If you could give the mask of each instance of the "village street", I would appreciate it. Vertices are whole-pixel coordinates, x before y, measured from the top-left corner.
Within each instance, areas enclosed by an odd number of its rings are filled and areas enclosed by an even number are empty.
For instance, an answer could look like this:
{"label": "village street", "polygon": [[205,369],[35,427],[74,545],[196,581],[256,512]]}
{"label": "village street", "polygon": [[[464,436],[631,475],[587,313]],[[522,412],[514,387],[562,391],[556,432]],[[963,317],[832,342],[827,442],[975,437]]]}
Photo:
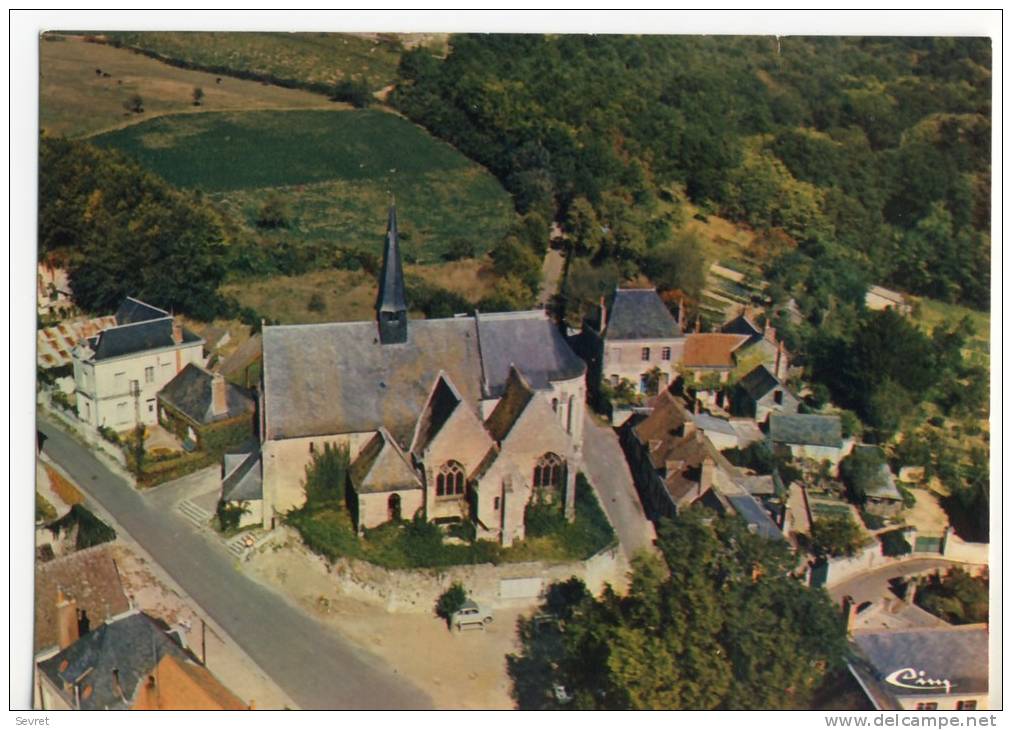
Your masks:
{"label": "village street", "polygon": [[589,412],[585,415],[583,455],[585,471],[594,488],[600,502],[618,537],[624,556],[629,559],[640,550],[652,551],[655,537],[654,527],[645,515],[633,482],[625,457],[614,430],[596,422]]}
{"label": "village street", "polygon": [[251,580],[235,567],[226,552],[208,541],[213,538],[198,537],[180,514],[151,503],[108,469],[85,448],[53,424],[40,418],[36,425],[46,438],[42,450],[61,467],[142,546],[189,595],[208,613],[277,684],[304,709],[425,709],[433,706],[428,696],[390,667],[312,619],[268,589]]}
{"label": "village street", "polygon": [[916,558],[881,567],[875,570],[860,573],[828,589],[830,596],[838,604],[847,596],[851,596],[858,604],[877,601],[889,595],[889,581],[898,578],[905,579],[909,577],[937,571],[944,573],[951,567],[966,567],[959,563],[939,558]]}

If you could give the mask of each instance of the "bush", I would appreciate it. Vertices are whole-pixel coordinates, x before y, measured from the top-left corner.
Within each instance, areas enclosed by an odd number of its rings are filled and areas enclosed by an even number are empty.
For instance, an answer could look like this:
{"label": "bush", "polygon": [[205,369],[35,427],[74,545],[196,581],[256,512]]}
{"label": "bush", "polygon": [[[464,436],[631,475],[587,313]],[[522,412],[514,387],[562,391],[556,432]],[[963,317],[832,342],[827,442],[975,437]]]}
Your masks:
{"label": "bush", "polygon": [[469,258],[474,258],[476,255],[476,246],[472,240],[465,238],[453,238],[450,242],[442,258],[446,261],[454,261]]}
{"label": "bush", "polygon": [[321,294],[315,291],[310,297],[307,304],[307,310],[314,312],[321,312],[325,310],[326,306],[323,298]]}
{"label": "bush", "polygon": [[117,432],[108,426],[100,425],[98,428],[99,433],[103,439],[115,445],[121,445],[122,442]]}
{"label": "bush", "polygon": [[886,556],[894,557],[911,553],[913,548],[906,539],[904,530],[898,529],[879,534],[878,538],[881,544],[882,554]]}
{"label": "bush", "polygon": [[53,404],[66,411],[73,413],[76,411],[75,405],[69,396],[61,390],[58,389],[52,392],[51,401]]}
{"label": "bush", "polygon": [[847,515],[817,517],[812,524],[812,550],[818,558],[854,556],[863,543],[863,538],[859,528]]}
{"label": "bush", "polygon": [[935,575],[921,581],[914,601],[927,611],[952,624],[962,624],[987,622],[989,615],[989,578],[987,573],[976,578],[957,566],[949,569],[945,576]]}
{"label": "bush", "polygon": [[467,598],[467,591],[461,583],[455,581],[438,599],[436,603],[435,610],[436,615],[446,620],[448,625],[451,618],[454,613],[462,608]]}
{"label": "bush", "polygon": [[219,501],[216,511],[216,516],[219,523],[219,527],[222,532],[227,532],[236,530],[239,528],[242,515],[249,513],[249,509],[247,503],[231,504],[224,501]]}
{"label": "bush", "polygon": [[331,100],[344,102],[352,104],[355,108],[364,108],[369,106],[373,99],[371,92],[367,84],[360,79],[344,79],[335,84],[331,96]]}
{"label": "bush", "polygon": [[53,505],[40,494],[36,491],[35,508],[35,518],[37,523],[47,523],[56,519],[58,515]]}

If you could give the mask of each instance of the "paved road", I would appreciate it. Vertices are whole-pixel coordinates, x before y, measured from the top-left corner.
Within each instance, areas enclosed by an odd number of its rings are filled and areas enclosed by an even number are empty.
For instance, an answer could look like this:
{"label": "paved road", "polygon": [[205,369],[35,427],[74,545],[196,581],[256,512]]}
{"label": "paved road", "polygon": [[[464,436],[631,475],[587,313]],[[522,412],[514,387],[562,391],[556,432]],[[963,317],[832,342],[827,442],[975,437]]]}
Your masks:
{"label": "paved road", "polygon": [[889,581],[895,578],[905,577],[937,570],[944,572],[949,568],[961,564],[938,558],[916,558],[911,560],[885,566],[875,570],[857,575],[827,590],[835,602],[839,602],[846,596],[852,596],[858,604],[868,601],[874,602],[889,594]]}
{"label": "paved road", "polygon": [[630,471],[616,433],[611,427],[599,425],[588,412],[585,416],[583,451],[584,469],[595,489],[599,500],[616,532],[624,554],[628,559],[639,550],[652,550],[655,533],[653,525],[646,517],[634,485]]}
{"label": "paved road", "polygon": [[152,503],[103,466],[89,451],[51,423],[39,419],[38,427],[47,438],[42,449],[66,470],[119,523],[242,648],[303,709],[431,709],[428,696],[375,657],[366,654],[271,591],[242,575],[223,551],[196,535],[177,511]]}

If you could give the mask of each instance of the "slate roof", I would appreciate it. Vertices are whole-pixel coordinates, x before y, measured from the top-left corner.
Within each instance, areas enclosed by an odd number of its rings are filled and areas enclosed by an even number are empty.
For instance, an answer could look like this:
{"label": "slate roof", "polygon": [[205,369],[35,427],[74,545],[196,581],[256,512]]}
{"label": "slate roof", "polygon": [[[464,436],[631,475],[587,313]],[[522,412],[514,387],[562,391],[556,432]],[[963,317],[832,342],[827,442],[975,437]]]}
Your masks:
{"label": "slate roof", "polygon": [[983,694],[988,692],[988,633],[986,624],[938,627],[901,630],[854,630],[853,643],[878,681],[878,687],[895,696],[923,696],[927,699],[945,693],[945,687],[935,687],[922,689],[898,687],[883,680],[891,674],[901,669],[912,668],[931,679],[948,680],[951,684],[951,694]]}
{"label": "slate roof", "polygon": [[747,374],[738,382],[738,386],[754,401],[758,401],[771,391],[778,387],[784,388],[778,379],[764,364],[760,364]]}
{"label": "slate roof", "polygon": [[731,320],[722,325],[720,331],[727,334],[732,334],[747,335],[749,344],[762,340],[764,336],[763,330],[744,314],[740,314]]}
{"label": "slate roof", "polygon": [[[190,659],[184,649],[165,632],[165,626],[141,612],[130,612],[93,629],[67,648],[50,658],[39,663],[39,668],[57,688],[62,688],[64,680],[72,684],[80,680],[80,710],[115,709],[127,709],[139,684],[144,681],[164,656],[171,656],[181,661]],[[117,689],[114,670],[118,671],[119,683],[122,693]]]}
{"label": "slate roof", "polygon": [[504,394],[486,421],[485,426],[495,442],[501,443],[511,431],[513,427],[533,397],[533,390],[516,368],[511,368]]}
{"label": "slate roof", "polygon": [[275,439],[342,433],[373,432],[385,425],[403,449],[407,448],[436,378],[443,370],[466,403],[479,403],[483,397],[500,397],[505,390],[511,363],[516,365],[533,389],[547,388],[551,382],[581,377],[586,371],[585,363],[575,355],[545,311],[537,311],[409,321],[406,343],[381,345],[375,321],[264,327],[263,337],[266,438]]}
{"label": "slate roof", "polygon": [[222,414],[214,415],[212,411],[212,386],[213,374],[190,362],[168,383],[159,392],[158,397],[197,423],[208,424],[217,421],[231,419],[253,411],[255,406],[252,396],[243,389],[225,381],[227,410]]}
{"label": "slate roof", "polygon": [[691,418],[699,429],[705,431],[711,431],[737,437],[737,433],[730,423],[726,420],[704,413],[692,414]]}
{"label": "slate roof", "polygon": [[[167,348],[177,346],[172,337],[172,319],[168,317],[130,324],[120,325],[103,330],[97,335],[87,340],[88,346],[93,352],[92,360],[98,361],[153,349]],[[201,343],[202,339],[184,326],[182,330],[182,340],[184,344]]]}
{"label": "slate roof", "polygon": [[746,335],[715,333],[693,333],[686,336],[686,340],[683,352],[683,363],[686,367],[711,368],[733,368],[735,363],[733,353],[749,339]]}
{"label": "slate roof", "polygon": [[421,480],[403,452],[386,429],[381,427],[369,442],[364,446],[351,466],[350,472],[352,484],[358,494],[387,492],[422,488]]}
{"label": "slate roof", "polygon": [[744,491],[740,493],[725,493],[726,499],[731,503],[732,509],[750,525],[755,529],[756,533],[769,540],[784,539],[783,534],[764,507],[750,494]]}
{"label": "slate roof", "polygon": [[262,460],[259,452],[251,452],[247,454],[225,454],[224,459],[224,469],[225,475],[222,481],[222,500],[229,502],[258,501],[263,499]]}
{"label": "slate roof", "polygon": [[474,317],[412,321],[408,325],[406,343],[381,345],[375,321],[264,327],[263,334],[264,403],[267,438],[277,439],[343,433],[373,432],[385,425],[401,445],[407,446],[431,387],[440,371],[445,370],[466,401],[476,403],[480,400],[480,364],[477,332]]}
{"label": "slate roof", "polygon": [[840,417],[835,415],[803,414],[789,414],[771,413],[769,420],[769,436],[774,443],[820,446],[838,448],[842,447],[842,430]]}
{"label": "slate roof", "polygon": [[604,336],[609,340],[672,338],[680,337],[682,332],[678,322],[660,297],[655,289],[616,289],[606,324]]}
{"label": "slate roof", "polygon": [[[581,377],[586,371],[586,363],[575,354],[547,312],[543,310],[474,315],[479,341],[485,397],[499,397],[505,389],[511,365],[516,365],[533,388],[546,389],[551,382]],[[409,329],[417,324],[411,321]]]}
{"label": "slate roof", "polygon": [[[902,501],[902,496],[896,485],[894,476],[888,464],[884,460],[879,469],[872,478],[870,483],[866,485],[865,492],[868,497],[896,501]],[[878,446],[857,445],[854,450],[865,449],[873,449],[882,453]]]}
{"label": "slate roof", "polygon": [[407,311],[405,288],[399,247],[395,206],[391,205],[389,209],[385,248],[378,295],[377,300],[377,310],[384,312],[394,312]]}
{"label": "slate roof", "polygon": [[459,393],[442,371],[434,385],[432,391],[419,419],[411,449],[416,456],[421,456],[455,410],[462,402]]}
{"label": "slate roof", "polygon": [[58,637],[56,603],[58,590],[62,590],[66,597],[75,600],[78,609],[86,612],[90,624],[93,628],[111,617],[129,610],[129,601],[124,591],[111,549],[107,544],[72,553],[37,565],[35,573],[34,647],[36,651],[58,646]]}
{"label": "slate roof", "polygon": [[127,297],[121,304],[114,315],[118,325],[132,324],[142,322],[169,317],[171,316],[169,312],[145,303],[131,297]]}

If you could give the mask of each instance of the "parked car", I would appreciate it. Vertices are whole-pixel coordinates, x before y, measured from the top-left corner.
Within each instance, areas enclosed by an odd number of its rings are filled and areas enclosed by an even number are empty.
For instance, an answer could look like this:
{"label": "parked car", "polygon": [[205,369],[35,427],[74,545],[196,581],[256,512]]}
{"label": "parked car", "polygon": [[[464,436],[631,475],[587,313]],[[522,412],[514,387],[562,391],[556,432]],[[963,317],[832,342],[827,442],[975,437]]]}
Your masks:
{"label": "parked car", "polygon": [[491,611],[481,607],[471,599],[467,599],[459,610],[452,614],[451,619],[451,626],[460,631],[466,628],[483,628],[494,620]]}

